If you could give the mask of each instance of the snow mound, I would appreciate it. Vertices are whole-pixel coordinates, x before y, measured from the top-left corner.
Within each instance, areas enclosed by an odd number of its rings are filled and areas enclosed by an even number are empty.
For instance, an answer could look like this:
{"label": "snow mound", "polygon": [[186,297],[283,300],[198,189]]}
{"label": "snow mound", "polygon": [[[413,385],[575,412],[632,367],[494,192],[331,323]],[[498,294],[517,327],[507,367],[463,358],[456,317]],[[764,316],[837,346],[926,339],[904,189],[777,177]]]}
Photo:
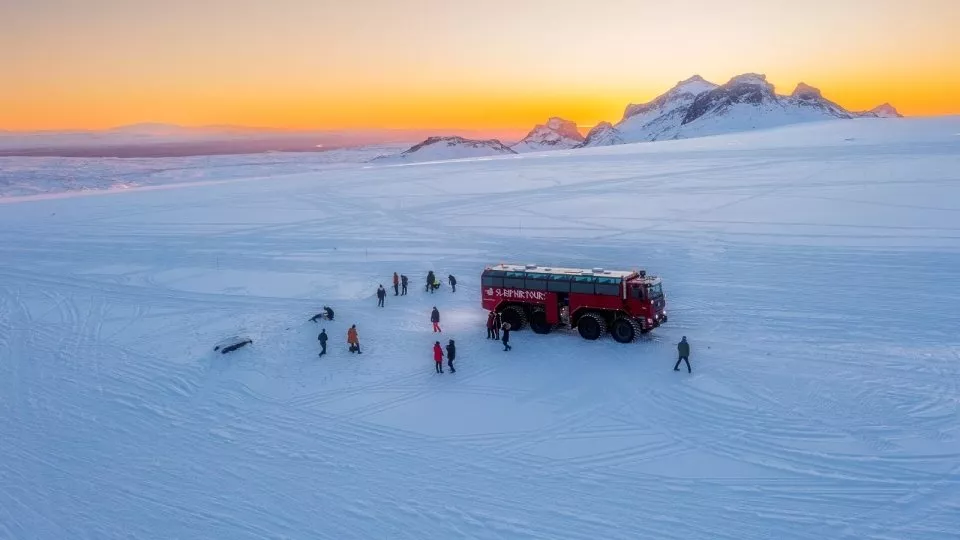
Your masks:
{"label": "snow mound", "polygon": [[514,154],[518,153],[496,139],[480,140],[469,139],[457,136],[439,136],[429,138],[398,154],[376,158],[372,161],[379,163],[400,163],[441,161],[484,157]]}
{"label": "snow mound", "polygon": [[538,124],[519,142],[510,148],[517,152],[529,152],[546,150],[574,148],[583,142],[584,138],[580,133],[575,122],[556,117],[551,117],[546,124]]}

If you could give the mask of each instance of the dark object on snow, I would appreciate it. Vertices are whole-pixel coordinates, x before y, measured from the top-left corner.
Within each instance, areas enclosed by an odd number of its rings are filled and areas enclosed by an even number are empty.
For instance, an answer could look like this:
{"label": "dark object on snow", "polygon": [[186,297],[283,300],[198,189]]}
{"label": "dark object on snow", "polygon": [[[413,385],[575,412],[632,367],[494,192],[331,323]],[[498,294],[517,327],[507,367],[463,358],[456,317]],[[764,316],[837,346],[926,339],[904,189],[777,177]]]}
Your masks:
{"label": "dark object on snow", "polygon": [[451,274],[452,275],[448,275],[448,281],[450,284],[452,288],[452,292],[456,292],[456,287],[457,281],[455,277]]}
{"label": "dark object on snow", "polygon": [[408,282],[408,278],[405,274],[400,276],[401,280],[401,288],[402,290],[401,295],[406,295],[407,293]]}
{"label": "dark object on snow", "polygon": [[327,352],[326,348],[328,337],[324,329],[323,328],[318,336],[318,340],[322,348],[322,349],[318,356],[322,357]]}
{"label": "dark object on snow", "polygon": [[223,354],[231,352],[252,343],[252,339],[234,336],[225,339],[220,342],[214,347],[214,351],[219,351]]}
{"label": "dark object on snow", "polygon": [[678,359],[673,370],[678,372],[681,361],[685,363],[689,373],[692,373],[691,367],[689,362],[690,348],[686,336],[683,336],[681,341],[677,344],[678,354]]}
{"label": "dark object on snow", "polygon": [[334,311],[330,308],[328,306],[324,306],[323,311],[315,315],[309,319],[312,323],[322,319],[330,320],[334,320]]}
{"label": "dark object on snow", "polygon": [[448,366],[452,374],[456,372],[455,368],[453,364],[456,354],[455,342],[451,339],[446,347],[447,354]]}

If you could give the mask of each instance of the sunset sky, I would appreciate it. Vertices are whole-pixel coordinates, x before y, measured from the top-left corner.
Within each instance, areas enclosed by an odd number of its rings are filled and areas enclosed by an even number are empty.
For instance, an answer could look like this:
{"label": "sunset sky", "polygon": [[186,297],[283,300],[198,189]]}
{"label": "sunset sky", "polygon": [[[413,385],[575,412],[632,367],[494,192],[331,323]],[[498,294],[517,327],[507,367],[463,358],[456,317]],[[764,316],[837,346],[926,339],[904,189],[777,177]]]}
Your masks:
{"label": "sunset sky", "polygon": [[851,109],[867,109],[888,100],[906,115],[960,113],[960,0],[686,0],[682,2],[635,0],[272,0],[0,0],[0,129],[25,130],[77,128],[93,129],[140,122],[161,122],[188,125],[226,124],[291,128],[428,128],[521,129],[557,114],[586,127],[602,120],[619,121],[626,103],[646,101],[695,73],[720,84],[740,72],[761,72],[784,93],[801,81],[821,88],[825,96]]}

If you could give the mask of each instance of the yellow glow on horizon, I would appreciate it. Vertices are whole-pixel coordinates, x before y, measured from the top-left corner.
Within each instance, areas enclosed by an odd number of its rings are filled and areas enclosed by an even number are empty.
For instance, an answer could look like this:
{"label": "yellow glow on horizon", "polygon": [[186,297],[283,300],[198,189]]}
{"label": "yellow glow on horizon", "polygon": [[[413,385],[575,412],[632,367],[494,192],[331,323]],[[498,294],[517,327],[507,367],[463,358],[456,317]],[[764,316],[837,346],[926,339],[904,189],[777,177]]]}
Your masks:
{"label": "yellow glow on horizon", "polygon": [[363,0],[347,3],[288,0],[243,6],[227,0],[149,2],[105,0],[96,7],[80,8],[67,0],[0,3],[0,20],[14,22],[0,37],[0,130],[96,129],[141,122],[175,123],[189,126],[223,124],[302,129],[390,128],[527,130],[555,115],[585,126],[618,121],[627,104],[648,101],[694,73],[720,84],[743,72],[764,72],[780,93],[788,93],[801,81],[822,89],[824,96],[851,110],[865,110],[888,101],[906,115],[960,114],[960,8],[955,0],[874,0],[867,5],[851,0],[809,0],[802,5],[774,0],[728,0],[721,13],[709,0],[689,0],[682,11],[651,0],[543,1],[488,0],[482,10],[439,0],[422,0],[415,11],[399,1]]}

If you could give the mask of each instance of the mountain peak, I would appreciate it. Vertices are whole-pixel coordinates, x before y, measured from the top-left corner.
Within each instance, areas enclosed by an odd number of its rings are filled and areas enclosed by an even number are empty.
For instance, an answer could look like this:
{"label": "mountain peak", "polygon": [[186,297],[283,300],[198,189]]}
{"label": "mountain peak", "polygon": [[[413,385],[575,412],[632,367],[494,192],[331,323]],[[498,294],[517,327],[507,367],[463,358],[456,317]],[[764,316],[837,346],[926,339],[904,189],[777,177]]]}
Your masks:
{"label": "mountain peak", "polygon": [[584,138],[580,133],[575,122],[558,117],[552,117],[544,124],[538,124],[518,143],[511,148],[516,151],[535,151],[555,149],[564,149],[573,148],[583,142]]}
{"label": "mountain peak", "polygon": [[822,99],[822,94],[819,89],[806,84],[801,81],[790,96],[792,97],[805,100]]}
{"label": "mountain peak", "polygon": [[725,86],[746,85],[760,86],[765,88],[769,87],[772,91],[772,86],[766,79],[765,74],[751,73],[746,73],[732,77]]}
{"label": "mountain peak", "polygon": [[904,116],[896,110],[897,109],[887,102],[864,113],[865,115],[874,116],[882,118],[901,118]]}
{"label": "mountain peak", "polygon": [[679,82],[668,91],[649,102],[638,104],[627,104],[621,123],[633,117],[640,116],[645,117],[655,113],[659,114],[668,111],[684,107],[697,96],[715,89],[719,86],[710,82],[698,75],[693,75],[687,79]]}
{"label": "mountain peak", "polygon": [[578,147],[584,147],[605,146],[621,144],[625,142],[621,133],[609,122],[603,121],[594,126],[588,133],[585,139]]}
{"label": "mountain peak", "polygon": [[401,162],[417,162],[475,158],[516,153],[496,139],[480,140],[469,139],[459,136],[432,136],[398,154],[378,157],[373,160],[380,163]]}

